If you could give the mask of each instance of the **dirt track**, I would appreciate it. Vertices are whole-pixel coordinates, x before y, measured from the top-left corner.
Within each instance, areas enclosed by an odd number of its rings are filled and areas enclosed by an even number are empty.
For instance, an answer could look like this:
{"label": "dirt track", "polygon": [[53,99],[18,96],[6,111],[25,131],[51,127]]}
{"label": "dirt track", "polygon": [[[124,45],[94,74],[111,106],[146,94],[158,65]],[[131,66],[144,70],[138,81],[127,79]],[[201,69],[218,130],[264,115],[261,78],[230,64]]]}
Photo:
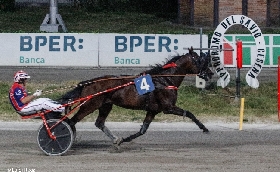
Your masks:
{"label": "dirt track", "polygon": [[[112,146],[108,138],[100,131],[95,128],[93,123],[87,123],[88,127],[84,128],[82,122],[78,128],[77,139],[65,156],[45,156],[38,147],[36,140],[37,130],[25,130],[23,123],[18,123],[16,127],[7,128],[7,124],[1,125],[0,130],[1,141],[0,144],[0,171],[8,171],[8,169],[21,169],[27,169],[37,171],[58,171],[62,172],[91,171],[112,171],[116,172],[147,171],[159,172],[166,171],[174,171],[179,172],[183,171],[210,172],[261,172],[265,171],[274,172],[278,172],[280,167],[279,160],[280,136],[279,131],[280,128],[278,124],[245,124],[243,132],[238,130],[238,124],[205,124],[211,130],[210,134],[205,134],[198,129],[193,123],[154,123],[146,134],[130,143],[126,143],[122,145],[120,151],[115,151]],[[126,136],[139,130],[140,124],[132,123],[128,128],[126,124],[118,123],[115,129],[112,123],[107,126],[112,129],[114,133],[120,136]],[[20,131],[21,125],[25,131]],[[32,128],[37,125],[28,125]]]}

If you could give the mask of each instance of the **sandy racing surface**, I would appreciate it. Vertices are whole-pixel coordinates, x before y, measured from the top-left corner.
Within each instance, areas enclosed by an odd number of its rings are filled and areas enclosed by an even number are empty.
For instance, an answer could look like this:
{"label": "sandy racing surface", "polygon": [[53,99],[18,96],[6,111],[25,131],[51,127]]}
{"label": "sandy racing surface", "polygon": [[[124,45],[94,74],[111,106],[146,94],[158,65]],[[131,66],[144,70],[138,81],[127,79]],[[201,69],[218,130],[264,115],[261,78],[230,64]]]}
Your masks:
{"label": "sandy racing surface", "polygon": [[[120,150],[116,151],[108,138],[91,123],[77,123],[77,137],[70,150],[63,156],[47,156],[39,149],[36,141],[37,131],[36,131],[40,124],[36,122],[0,122],[0,134],[1,138],[0,147],[0,171],[6,171],[18,169],[22,172],[33,171],[43,171],[47,172],[52,171],[70,172],[83,171],[111,171],[118,172],[123,171],[127,172],[136,171],[153,171],[157,172],[168,171],[225,172],[261,172],[265,171],[274,172],[279,171],[280,167],[279,159],[280,137],[279,131],[280,127],[278,123],[270,124],[244,124],[242,132],[238,130],[238,123],[204,123],[210,131],[210,134],[205,134],[201,131],[192,123],[152,123],[147,133],[143,136],[130,143],[126,143],[122,144]],[[108,123],[107,125],[116,135],[125,137],[139,130],[141,123]]]}

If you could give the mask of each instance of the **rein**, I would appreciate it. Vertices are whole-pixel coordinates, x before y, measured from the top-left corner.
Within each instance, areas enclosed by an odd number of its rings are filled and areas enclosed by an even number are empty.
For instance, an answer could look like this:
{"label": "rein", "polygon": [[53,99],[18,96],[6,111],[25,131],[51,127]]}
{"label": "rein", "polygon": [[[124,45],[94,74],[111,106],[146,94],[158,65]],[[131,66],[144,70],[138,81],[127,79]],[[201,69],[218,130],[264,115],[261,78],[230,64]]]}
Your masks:
{"label": "rein", "polygon": [[[116,80],[129,79],[133,79],[138,77],[140,76],[129,76],[127,77],[109,78],[96,80],[92,81],[88,81],[88,82],[81,84],[77,84],[75,87],[74,85],[65,87],[58,89],[48,90],[43,92],[43,95],[50,94],[57,91],[60,91],[72,88],[80,87],[92,84],[93,83],[104,81],[111,80]],[[198,74],[186,74],[184,75],[153,75],[151,76],[152,78],[157,77],[176,77],[191,76],[195,76]],[[175,89],[175,87],[173,86],[169,86],[165,89],[173,89],[171,88]],[[178,89],[177,86],[176,89]]]}
{"label": "rein", "polygon": [[[92,84],[93,83],[104,81],[111,80],[115,80],[130,79],[134,79],[142,75],[137,75],[135,76],[128,76],[118,77],[104,78],[96,80],[89,81],[82,83],[75,85],[77,86],[72,86],[66,87],[59,90],[63,90],[69,88],[73,88],[80,87]],[[186,74],[182,75],[174,74],[166,74],[164,75],[151,75],[152,78],[159,77],[180,77],[191,76],[195,76],[199,74]],[[177,64],[173,62],[166,64],[163,66],[161,67],[164,69],[172,68],[176,68],[177,66]],[[174,86],[169,86],[165,88],[168,89],[175,89],[177,90],[178,88]],[[60,89],[56,89],[52,90],[46,91],[46,93],[51,93],[55,91],[57,91]]]}
{"label": "rein", "polygon": [[[52,93],[65,90],[68,89],[73,88],[73,89],[80,86],[90,85],[90,84],[102,81],[110,80],[114,80],[129,79],[137,78],[139,76],[130,76],[128,77],[111,78],[109,78],[96,80],[94,81],[90,81],[83,84],[79,84],[70,86],[63,87],[61,88],[55,89],[44,91],[43,90],[43,95],[51,94]],[[198,74],[187,74],[185,75],[153,75],[150,77],[168,77],[185,76],[195,76]],[[168,89],[172,89],[171,87],[173,87],[173,89],[179,89],[176,86],[176,88],[173,86],[169,86],[165,88]],[[3,98],[8,98],[8,96],[6,96],[1,98],[5,99]]]}
{"label": "rein", "polygon": [[[113,77],[111,78],[101,79],[93,81],[90,81],[86,83],[82,84],[78,84],[77,86],[82,86],[90,84],[97,82],[109,80],[116,80],[129,79],[133,79],[138,77],[140,76],[129,76],[127,77],[123,77],[113,78]],[[152,78],[157,77],[171,77],[169,76],[173,77],[180,76],[178,77],[187,76],[195,76],[199,74],[193,74],[177,75],[170,75],[166,74],[168,75],[151,75]]]}

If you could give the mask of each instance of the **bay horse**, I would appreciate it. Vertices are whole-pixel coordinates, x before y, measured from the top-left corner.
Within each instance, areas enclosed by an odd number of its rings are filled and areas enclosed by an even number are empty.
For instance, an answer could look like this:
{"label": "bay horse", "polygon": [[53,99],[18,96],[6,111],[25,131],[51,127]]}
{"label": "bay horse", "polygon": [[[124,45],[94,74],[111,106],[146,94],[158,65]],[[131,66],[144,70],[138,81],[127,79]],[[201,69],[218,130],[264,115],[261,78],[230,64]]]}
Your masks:
{"label": "bay horse", "polygon": [[[141,95],[138,94],[134,84],[129,85],[116,90],[107,92],[94,97],[89,100],[82,105],[77,112],[71,119],[71,125],[74,125],[88,115],[98,109],[99,110],[99,114],[95,122],[95,126],[104,132],[113,142],[115,144],[119,145],[124,142],[128,142],[146,133],[150,124],[158,113],[162,112],[165,114],[172,114],[189,118],[204,132],[208,132],[208,129],[190,112],[176,106],[177,96],[177,89],[181,84],[186,74],[197,74],[202,78],[206,80],[212,76],[213,72],[209,69],[210,57],[205,55],[200,56],[191,49],[189,49],[189,53],[179,56],[180,55],[174,57],[163,65],[158,64],[151,67],[151,69],[142,73],[138,76],[119,76],[109,75],[81,82],[72,90],[68,92],[61,98],[61,102],[69,100],[73,100],[97,93],[112,88],[114,88],[127,83],[132,83],[136,77],[143,75],[144,76],[148,74],[152,77],[152,81],[155,89],[151,92]],[[143,124],[138,132],[125,138],[120,138],[114,135],[105,125],[106,119],[112,109],[113,105],[116,105],[125,108],[136,110],[146,110],[146,115]]]}

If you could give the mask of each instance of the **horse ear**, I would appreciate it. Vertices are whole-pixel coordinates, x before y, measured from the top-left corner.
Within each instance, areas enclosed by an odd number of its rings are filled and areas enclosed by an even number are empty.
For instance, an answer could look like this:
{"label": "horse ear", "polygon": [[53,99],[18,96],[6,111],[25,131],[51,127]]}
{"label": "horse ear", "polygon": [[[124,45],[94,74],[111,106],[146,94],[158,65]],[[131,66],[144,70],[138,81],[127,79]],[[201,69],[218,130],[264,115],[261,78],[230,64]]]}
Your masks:
{"label": "horse ear", "polygon": [[190,54],[194,53],[192,52],[194,51],[192,45],[191,48],[188,48]]}

